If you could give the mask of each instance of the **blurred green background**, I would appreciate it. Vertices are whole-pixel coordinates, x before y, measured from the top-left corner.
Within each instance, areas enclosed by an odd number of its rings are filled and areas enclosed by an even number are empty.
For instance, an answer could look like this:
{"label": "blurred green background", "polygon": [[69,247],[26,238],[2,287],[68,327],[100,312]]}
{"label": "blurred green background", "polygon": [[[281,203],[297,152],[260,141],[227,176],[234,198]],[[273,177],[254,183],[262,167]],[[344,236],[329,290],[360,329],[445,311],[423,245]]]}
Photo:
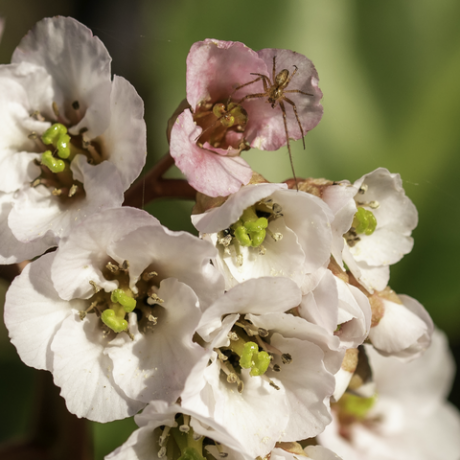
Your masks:
{"label": "blurred green background", "polygon": [[[299,141],[292,144],[297,177],[324,177],[335,180],[348,179],[352,181],[380,166],[401,174],[407,194],[418,208],[420,221],[414,233],[415,249],[392,269],[391,285],[396,291],[414,296],[428,309],[436,324],[447,332],[458,360],[460,345],[460,275],[457,258],[460,254],[460,217],[458,172],[460,160],[460,3],[456,0],[379,0],[232,0],[132,0],[128,1],[0,0],[0,15],[7,19],[0,47],[0,63],[8,63],[15,47],[23,35],[42,17],[69,14],[87,25],[106,45],[113,58],[112,71],[131,81],[145,101],[150,166],[167,151],[165,132],[166,121],[185,95],[185,58],[193,42],[207,38],[241,41],[256,50],[263,48],[289,48],[307,56],[316,64],[323,93],[324,116],[320,124],[306,136],[306,152]],[[0,336],[1,383],[0,390],[2,413],[0,442],[25,432],[33,398],[32,390],[36,372],[21,364],[2,324]],[[253,168],[272,181],[282,181],[291,176],[287,149],[276,152],[251,151],[244,155]],[[146,208],[173,230],[192,230],[189,217],[192,203],[179,201],[157,201]],[[101,458],[123,442],[135,426],[131,420],[104,425],[94,424],[96,459]],[[450,398],[459,406],[460,402],[458,389]]]}

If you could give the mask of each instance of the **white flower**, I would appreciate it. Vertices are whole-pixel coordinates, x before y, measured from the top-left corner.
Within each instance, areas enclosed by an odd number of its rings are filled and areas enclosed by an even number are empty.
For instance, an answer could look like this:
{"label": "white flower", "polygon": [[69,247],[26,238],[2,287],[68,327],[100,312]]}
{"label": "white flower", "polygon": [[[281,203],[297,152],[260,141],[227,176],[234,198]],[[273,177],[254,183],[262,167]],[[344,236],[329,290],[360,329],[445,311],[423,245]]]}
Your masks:
{"label": "white flower", "polygon": [[161,226],[155,218],[139,210],[128,208],[115,208],[92,216],[78,226],[56,252],[42,257],[31,264],[14,282],[8,292],[5,319],[12,341],[27,364],[52,372],[70,411],[77,415],[104,422],[134,414],[150,400],[159,398],[172,403],[178,398],[192,367],[206,352],[191,340],[201,316],[199,297],[205,302],[222,292],[223,281],[208,261],[215,255],[215,249],[210,244],[188,234],[171,232]]}
{"label": "white flower", "polygon": [[4,263],[10,262],[17,248],[17,262],[24,257],[22,249],[23,243],[36,243],[35,256],[43,252],[43,246],[55,246],[61,238],[69,234],[71,227],[89,215],[102,209],[121,205],[124,192],[139,174],[145,162],[146,136],[142,101],[132,86],[122,76],[111,79],[109,54],[100,40],[92,35],[90,30],[72,18],[56,17],[42,20],[21,42],[13,54],[12,64],[0,66],[0,191],[9,195],[11,205],[1,210],[0,219],[8,225],[17,241],[0,245],[0,260]]}
{"label": "white flower", "polygon": [[332,254],[341,267],[344,262],[359,282],[371,292],[385,289],[389,279],[389,265],[396,263],[412,249],[413,241],[410,236],[418,221],[416,208],[405,194],[399,174],[392,174],[384,168],[379,168],[374,171],[361,177],[352,186],[346,181],[325,188],[322,197],[330,207],[335,216],[332,226],[334,234]]}
{"label": "white flower", "polygon": [[123,445],[107,456],[106,460],[158,460],[166,456],[171,460],[177,460],[183,455],[187,458],[201,458],[210,456],[218,460],[224,457],[230,460],[251,460],[250,456],[243,445],[235,438],[230,435],[227,430],[213,419],[182,408],[176,404],[169,406],[163,402],[157,401],[148,405],[141,414],[135,416],[135,421],[139,427]]}
{"label": "white flower", "polygon": [[429,347],[433,330],[433,321],[423,306],[417,300],[405,295],[396,295],[391,289],[387,288],[383,291],[374,293],[370,298],[373,313],[372,324],[369,334],[369,339],[377,351],[386,356],[394,356],[405,360],[409,360],[419,356]]}
{"label": "white flower", "polygon": [[318,438],[322,445],[333,450],[345,460],[457,460],[460,450],[460,415],[454,407],[445,401],[453,378],[454,370],[453,359],[448,350],[447,340],[441,332],[435,331],[431,348],[421,357],[407,364],[393,358],[386,358],[379,355],[370,346],[366,346],[366,351],[369,356],[377,391],[376,396],[372,398],[361,398],[347,394],[333,406],[334,420]]}
{"label": "white flower", "polygon": [[213,208],[202,214],[192,216],[192,221],[204,238],[211,241],[220,250],[216,263],[225,276],[227,289],[249,279],[265,276],[279,276],[291,278],[306,292],[311,289],[312,280],[316,272],[329,262],[331,250],[330,210],[320,199],[309,194],[286,189],[285,184],[274,184],[264,183],[243,187],[218,208]]}
{"label": "white flower", "polygon": [[294,441],[317,435],[330,420],[328,412],[323,402],[334,390],[334,380],[325,363],[337,370],[342,358],[330,350],[339,342],[320,327],[285,312],[299,305],[301,292],[292,280],[280,277],[267,277],[247,281],[232,288],[205,311],[197,331],[209,345],[211,364],[203,370],[196,366],[181,397],[182,406],[214,418],[246,446],[252,456],[266,456],[278,441]]}
{"label": "white flower", "polygon": [[323,276],[315,289],[303,297],[299,310],[300,316],[313,323],[321,326],[331,333],[339,337],[342,349],[355,348],[362,343],[368,335],[371,323],[371,307],[368,299],[360,290],[334,275],[330,270],[326,270]]}

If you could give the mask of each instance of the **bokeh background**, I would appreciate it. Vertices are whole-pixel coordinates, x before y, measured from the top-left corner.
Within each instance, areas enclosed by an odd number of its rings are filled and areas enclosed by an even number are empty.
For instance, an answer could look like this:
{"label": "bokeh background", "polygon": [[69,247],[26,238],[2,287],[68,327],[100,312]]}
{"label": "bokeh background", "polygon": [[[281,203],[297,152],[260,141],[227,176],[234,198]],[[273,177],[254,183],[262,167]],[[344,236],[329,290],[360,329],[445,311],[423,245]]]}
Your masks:
{"label": "bokeh background", "polygon": [[[307,55],[316,65],[323,94],[324,116],[319,125],[306,136],[306,151],[300,141],[292,143],[297,177],[324,177],[334,180],[348,179],[352,181],[380,166],[401,174],[406,192],[419,210],[419,226],[413,233],[415,249],[391,270],[391,285],[396,291],[416,297],[428,310],[439,327],[446,331],[458,360],[460,345],[460,208],[459,203],[460,133],[460,4],[457,0],[379,0],[231,0],[125,0],[0,0],[0,14],[6,21],[0,48],[0,64],[7,63],[20,39],[37,21],[46,16],[70,15],[87,25],[106,45],[113,58],[113,72],[130,80],[145,101],[148,132],[148,162],[150,166],[167,151],[165,131],[166,121],[185,95],[185,59],[192,43],[207,38],[241,41],[253,48],[288,48]],[[22,365],[2,323],[0,333],[0,442],[25,434],[33,407],[34,385],[38,372]],[[251,151],[244,155],[252,167],[271,181],[282,181],[291,176],[287,149],[276,152]],[[124,441],[135,427],[132,419],[104,425],[93,423],[96,458],[100,459]],[[190,221],[191,202],[164,200],[147,205],[147,209],[171,229],[193,231]],[[450,399],[460,407],[458,379]],[[2,296],[8,286],[1,284]]]}

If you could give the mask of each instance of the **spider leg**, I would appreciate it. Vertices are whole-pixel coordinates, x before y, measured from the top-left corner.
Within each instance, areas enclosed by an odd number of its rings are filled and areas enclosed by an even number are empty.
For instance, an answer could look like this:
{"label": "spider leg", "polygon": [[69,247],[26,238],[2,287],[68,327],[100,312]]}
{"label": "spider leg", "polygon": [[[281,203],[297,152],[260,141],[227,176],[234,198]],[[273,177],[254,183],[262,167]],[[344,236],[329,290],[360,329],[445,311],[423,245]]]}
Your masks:
{"label": "spider leg", "polygon": [[275,83],[276,79],[275,81],[276,75],[276,54],[273,58],[273,82]]}
{"label": "spider leg", "polygon": [[295,64],[294,66],[295,70],[293,72],[288,78],[283,85],[283,88],[286,88],[291,80],[298,70],[298,68]]}
{"label": "spider leg", "polygon": [[264,91],[268,91],[269,87],[273,86],[272,85],[270,81],[269,77],[266,76],[261,74],[255,73],[251,73],[251,75],[257,75],[261,77],[263,82],[264,90]]}
{"label": "spider leg", "polygon": [[253,75],[258,75],[258,78],[255,79],[251,81],[236,87],[233,92],[232,94],[239,90],[240,89],[247,86],[257,82],[264,78],[269,78],[265,76],[260,74],[250,74]]}
{"label": "spider leg", "polygon": [[314,96],[314,94],[307,93],[300,90],[283,90],[284,93],[298,93],[309,96]]}
{"label": "spider leg", "polygon": [[296,119],[298,123],[301,132],[303,144],[304,151],[305,149],[305,142],[304,138],[305,134],[304,134],[302,126],[299,119],[297,109],[295,103],[291,100],[285,97],[284,96],[284,100],[288,103],[292,105]]}
{"label": "spider leg", "polygon": [[265,93],[259,93],[255,94],[251,94],[247,95],[237,102],[240,104],[244,101],[247,100],[251,99],[258,98],[266,97],[268,95]]}
{"label": "spider leg", "polygon": [[295,175],[294,167],[293,162],[290,146],[288,130],[287,123],[287,119],[285,107],[283,101],[279,100],[279,105],[282,111],[285,130],[287,143],[288,150],[293,176],[296,186],[297,191],[299,190],[298,188],[297,179]]}

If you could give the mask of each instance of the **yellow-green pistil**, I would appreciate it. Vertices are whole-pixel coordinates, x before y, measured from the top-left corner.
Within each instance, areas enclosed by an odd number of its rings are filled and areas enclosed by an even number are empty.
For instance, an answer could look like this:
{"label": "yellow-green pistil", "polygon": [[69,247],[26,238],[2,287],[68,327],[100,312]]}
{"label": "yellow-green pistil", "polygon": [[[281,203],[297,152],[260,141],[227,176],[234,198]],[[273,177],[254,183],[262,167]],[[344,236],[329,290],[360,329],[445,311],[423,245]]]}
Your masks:
{"label": "yellow-green pistil", "polygon": [[376,395],[368,398],[360,397],[349,393],[345,393],[337,403],[340,411],[340,415],[347,417],[351,417],[350,416],[356,420],[361,421],[365,419],[367,415],[370,410],[374,405],[376,401],[377,397]]}
{"label": "yellow-green pistil", "polygon": [[67,128],[63,125],[59,123],[55,123],[49,128],[45,132],[42,136],[42,140],[45,145],[53,146],[55,150],[54,153],[47,149],[42,155],[41,162],[50,169],[51,172],[56,173],[63,172],[66,166],[66,162],[62,160],[68,159],[70,155],[70,137],[67,133]]}
{"label": "yellow-green pistil", "polygon": [[181,454],[178,460],[205,460],[202,454],[203,448],[203,437],[198,438],[195,436],[192,428],[186,431],[182,431],[179,426],[179,428],[173,428],[169,431],[173,434],[173,438],[180,450]]}
{"label": "yellow-green pistil", "polygon": [[254,207],[248,207],[243,213],[239,220],[231,226],[234,233],[235,237],[242,246],[250,247],[248,246],[256,247],[260,246],[264,241],[266,234],[266,229],[268,226],[268,220],[264,217],[258,217],[255,211]]}
{"label": "yellow-green pistil", "polygon": [[125,318],[126,313],[132,312],[136,306],[136,300],[127,293],[121,289],[115,289],[111,294],[111,299],[112,303],[111,308],[104,310],[101,315],[102,321],[112,330],[117,333],[127,330],[128,324]]}
{"label": "yellow-green pistil", "polygon": [[268,369],[271,359],[269,354],[264,351],[259,351],[259,347],[255,342],[249,341],[245,341],[243,338],[239,337],[240,339],[230,342],[230,349],[240,357],[239,363],[242,368],[247,369],[251,369],[250,374],[252,376],[259,376],[264,374]]}
{"label": "yellow-green pistil", "polygon": [[356,234],[360,234],[371,235],[375,230],[377,226],[377,221],[374,215],[371,211],[367,210],[362,207],[359,207],[357,212],[356,212],[353,220],[352,227],[354,227]]}

